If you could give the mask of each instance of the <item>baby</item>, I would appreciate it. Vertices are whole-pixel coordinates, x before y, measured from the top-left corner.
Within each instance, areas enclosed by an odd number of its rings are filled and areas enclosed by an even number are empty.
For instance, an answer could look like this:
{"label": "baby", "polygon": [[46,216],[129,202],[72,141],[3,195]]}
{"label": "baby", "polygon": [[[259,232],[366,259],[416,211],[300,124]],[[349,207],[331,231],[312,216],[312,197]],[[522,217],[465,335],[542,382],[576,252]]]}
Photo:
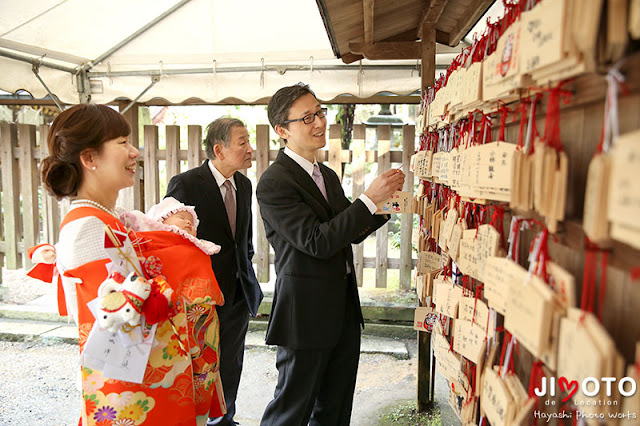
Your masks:
{"label": "baby", "polygon": [[208,241],[196,238],[199,221],[194,207],[185,205],[172,197],[167,197],[157,204],[151,207],[146,215],[139,211],[131,211],[121,213],[120,218],[124,225],[137,232],[152,231],[168,231],[177,233],[190,241],[203,251],[209,255],[218,253],[220,250],[220,246]]}

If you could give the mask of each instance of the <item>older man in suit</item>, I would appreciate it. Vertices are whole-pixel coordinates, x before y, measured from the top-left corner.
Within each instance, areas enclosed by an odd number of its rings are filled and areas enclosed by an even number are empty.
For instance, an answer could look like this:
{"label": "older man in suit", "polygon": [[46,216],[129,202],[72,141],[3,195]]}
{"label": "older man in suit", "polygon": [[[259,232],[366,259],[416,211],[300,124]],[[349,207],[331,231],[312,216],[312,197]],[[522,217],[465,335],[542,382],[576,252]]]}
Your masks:
{"label": "older man in suit", "polygon": [[285,140],[286,146],[262,176],[257,187],[257,196],[268,239],[275,251],[276,286],[266,339],[268,344],[278,345],[277,364],[279,375],[273,399],[268,405],[262,419],[262,425],[349,425],[360,350],[361,325],[364,325],[355,277],[351,244],[360,242],[386,222],[388,217],[374,215],[377,203],[386,199],[403,186],[404,175],[401,171],[391,170],[378,176],[361,196],[352,203],[346,198],[336,173],[316,161],[315,152],[326,144],[326,113],[309,87],[301,83],[280,89],[272,98],[268,107],[268,117],[277,134]]}
{"label": "older man in suit", "polygon": [[235,403],[243,364],[244,344],[250,314],[255,317],[263,295],[252,267],[253,247],[252,242],[251,181],[238,170],[251,167],[251,147],[247,130],[242,121],[224,117],[213,121],[208,127],[204,144],[208,159],[201,166],[175,176],[170,180],[166,196],[174,197],[185,204],[194,206],[200,221],[196,237],[215,242],[221,246],[221,252],[211,256],[212,266],[225,299],[224,305],[217,308],[220,324],[220,373],[228,412],[224,417],[210,418],[207,425],[234,425]]}

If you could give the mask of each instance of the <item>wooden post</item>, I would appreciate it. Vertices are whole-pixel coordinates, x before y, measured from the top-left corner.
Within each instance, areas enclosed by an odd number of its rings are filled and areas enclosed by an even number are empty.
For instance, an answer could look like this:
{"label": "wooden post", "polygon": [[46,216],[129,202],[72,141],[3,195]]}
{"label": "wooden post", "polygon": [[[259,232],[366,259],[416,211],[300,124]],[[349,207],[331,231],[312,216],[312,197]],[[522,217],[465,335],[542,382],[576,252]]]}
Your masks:
{"label": "wooden post", "polygon": [[337,124],[333,124],[330,126],[329,137],[329,141],[328,164],[331,169],[336,172],[341,182],[342,180],[342,163],[341,159],[342,147],[341,126]]}
{"label": "wooden post", "polygon": [[20,143],[19,156],[20,173],[21,175],[20,183],[22,198],[23,240],[23,264],[25,268],[30,268],[32,264],[27,253],[27,249],[38,244],[39,235],[38,180],[38,170],[34,153],[36,148],[36,125],[18,124],[18,135]]}
{"label": "wooden post", "polygon": [[[270,268],[269,257],[270,249],[259,208],[256,208],[257,225],[256,256],[254,259],[257,266],[257,278],[259,282],[267,283],[270,278]],[[256,163],[256,181],[257,183],[269,164],[269,139],[270,129],[269,125],[256,125],[256,149],[255,153]]]}
{"label": "wooden post", "polygon": [[202,141],[202,130],[201,126],[197,125],[188,125],[188,144],[187,161],[189,170],[194,168],[200,165],[201,161],[200,160]]}
{"label": "wooden post", "polygon": [[424,25],[422,33],[422,57],[421,61],[422,73],[421,77],[422,81],[421,85],[422,93],[424,93],[426,89],[432,85],[435,78],[436,29],[434,25]]}
{"label": "wooden post", "polygon": [[158,186],[159,182],[157,157],[158,143],[158,128],[153,125],[144,125],[144,203],[145,211],[147,211],[155,204],[159,201],[159,190]]}
{"label": "wooden post", "polygon": [[[386,223],[376,231],[376,288],[386,288],[387,284],[388,254],[388,223]],[[388,124],[377,128],[378,138],[378,144],[377,148],[378,152],[378,175],[390,169],[390,156],[391,128]]]}
{"label": "wooden post", "polygon": [[[418,411],[426,411],[432,406],[433,400],[433,396],[429,392],[433,378],[431,374],[431,358],[430,333],[422,332],[418,332],[418,376],[417,405]],[[422,28],[422,46],[423,50],[422,61],[422,93],[425,93],[426,89],[432,85],[435,78],[435,48],[436,32],[435,25],[425,24]]]}
{"label": "wooden post", "polygon": [[[413,268],[412,248],[413,214],[401,214],[401,252],[400,257],[399,290],[409,290],[411,287],[411,272]],[[403,140],[402,145],[403,149],[402,158],[402,169],[405,174],[405,179],[403,191],[410,193],[410,200],[413,200],[413,174],[410,170],[410,157],[414,154],[415,134],[415,126],[403,126]]]}
{"label": "wooden post", "polygon": [[[141,194],[142,182],[142,176],[140,170],[140,165],[142,165],[142,158],[139,156],[137,163],[136,173],[133,186],[132,187],[121,190],[116,204],[127,210],[142,210],[142,198]],[[140,145],[139,124],[139,105],[136,103],[129,109],[123,115],[129,124],[131,128],[130,140],[132,145],[138,149]],[[119,106],[121,111],[129,104],[125,102],[121,102]]]}
{"label": "wooden post", "polygon": [[[365,145],[366,129],[364,125],[359,124],[353,126],[353,139],[352,143],[353,151],[352,172],[353,176],[353,199],[355,200],[358,196],[364,192],[365,163],[366,159]],[[356,245],[354,251],[354,263],[356,278],[358,286],[363,286],[364,254],[364,242]]]}
{"label": "wooden post", "polygon": [[180,127],[175,125],[166,125],[166,145],[165,149],[166,157],[167,184],[172,177],[178,174],[180,170],[178,157],[180,146]]}
{"label": "wooden post", "polygon": [[[3,214],[0,214],[0,288],[2,288],[2,267],[4,266],[5,250],[5,236],[4,227]],[[2,179],[2,166],[0,169],[0,189],[4,183]],[[0,208],[3,204],[3,194],[0,190]],[[2,141],[2,134],[3,130],[4,129],[0,128],[0,143],[4,142]],[[3,297],[1,290],[0,289],[0,301]],[[0,165],[1,167],[3,159],[0,156]]]}
{"label": "wooden post", "polygon": [[417,407],[419,412],[427,411],[432,406],[433,400],[433,396],[430,392],[432,376],[431,375],[431,356],[430,345],[431,333],[418,331],[418,374],[417,397]]}
{"label": "wooden post", "polygon": [[19,266],[18,254],[19,200],[19,190],[18,161],[14,158],[13,149],[17,144],[17,125],[6,123],[0,123],[0,166],[2,170],[3,207],[4,219],[4,240],[5,264],[8,269],[17,269]]}
{"label": "wooden post", "polygon": [[[50,195],[41,182],[40,185],[40,190],[42,195],[43,221],[43,225],[44,235],[43,242],[53,244],[58,241],[59,227],[61,222],[60,205],[54,196]],[[45,125],[40,125],[40,158],[43,159],[49,155],[48,145],[46,142],[46,138],[49,126]]]}

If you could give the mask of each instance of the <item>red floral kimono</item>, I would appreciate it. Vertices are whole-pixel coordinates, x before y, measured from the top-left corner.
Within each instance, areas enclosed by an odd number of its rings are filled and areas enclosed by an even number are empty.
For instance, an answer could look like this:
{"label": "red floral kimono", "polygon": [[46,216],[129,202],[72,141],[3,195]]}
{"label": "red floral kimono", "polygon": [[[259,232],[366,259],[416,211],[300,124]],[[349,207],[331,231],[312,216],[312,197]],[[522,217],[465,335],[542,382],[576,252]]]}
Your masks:
{"label": "red floral kimono", "polygon": [[[158,324],[143,380],[140,384],[106,378],[98,371],[82,367],[82,388],[84,404],[81,420],[81,425],[204,425],[208,417],[218,417],[226,412],[218,370],[219,324],[215,306],[223,303],[223,297],[211,268],[210,257],[178,234],[162,231],[136,233],[129,231],[129,237],[137,251],[145,257],[153,255],[162,262],[162,272],[173,290],[169,319]],[[70,211],[62,223],[59,242],[56,246],[58,268],[65,279],[79,279],[75,286],[81,352],[95,320],[86,304],[97,297],[98,286],[109,276],[105,265],[111,261],[104,250],[104,225],[110,225],[114,230],[127,231],[118,219],[93,207],[79,207]],[[62,289],[59,284],[59,304],[61,311],[65,311]]]}

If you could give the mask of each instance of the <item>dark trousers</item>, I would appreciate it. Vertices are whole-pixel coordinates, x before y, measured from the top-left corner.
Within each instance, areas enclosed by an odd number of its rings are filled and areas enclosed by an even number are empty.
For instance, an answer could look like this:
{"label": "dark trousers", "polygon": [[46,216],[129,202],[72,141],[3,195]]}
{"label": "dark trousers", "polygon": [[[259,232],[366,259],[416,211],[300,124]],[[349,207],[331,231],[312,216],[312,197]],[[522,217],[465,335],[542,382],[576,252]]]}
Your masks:
{"label": "dark trousers", "polygon": [[297,350],[281,346],[278,347],[276,364],[279,374],[273,400],[268,404],[261,422],[261,426],[304,425],[322,425],[331,426],[348,425],[350,421],[359,360],[361,331],[360,324],[356,317],[354,300],[348,296],[341,336],[334,347],[325,349]]}
{"label": "dark trousers", "polygon": [[225,301],[224,305],[217,307],[220,325],[220,373],[227,409],[225,416],[214,419],[209,419],[207,425],[232,425],[236,409],[235,403],[237,395],[243,364],[245,341],[249,320],[249,313],[247,304],[240,286],[237,287],[234,301]]}

